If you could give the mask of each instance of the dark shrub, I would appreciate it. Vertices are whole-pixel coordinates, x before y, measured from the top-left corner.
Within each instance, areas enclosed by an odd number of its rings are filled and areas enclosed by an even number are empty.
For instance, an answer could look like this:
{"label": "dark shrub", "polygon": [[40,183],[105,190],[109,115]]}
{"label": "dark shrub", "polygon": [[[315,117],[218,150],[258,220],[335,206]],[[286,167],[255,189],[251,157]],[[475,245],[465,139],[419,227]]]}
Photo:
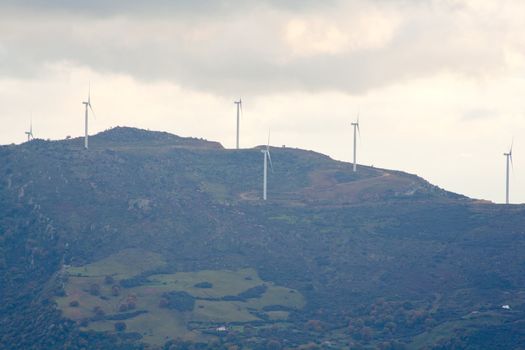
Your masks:
{"label": "dark shrub", "polygon": [[70,302],[69,305],[71,307],[77,307],[79,306],[79,302],[76,300],[74,300]]}
{"label": "dark shrub", "polygon": [[98,319],[102,319],[105,315],[105,313],[103,309],[99,306],[95,306],[93,309],[93,313],[95,314],[95,318]]}
{"label": "dark shrub", "polygon": [[169,304],[169,303],[168,299],[164,298],[161,298],[159,303],[159,307],[162,308],[168,308]]}
{"label": "dark shrub", "polygon": [[126,300],[122,303],[126,305],[127,310],[132,310],[136,308],[137,303],[137,299],[138,299],[136,295],[132,293],[132,294],[127,295]]}
{"label": "dark shrub", "polygon": [[113,285],[112,288],[111,294],[114,296],[119,296],[120,294],[121,289],[120,286],[116,285]]}
{"label": "dark shrub", "polygon": [[89,293],[94,296],[96,296],[100,295],[100,287],[99,285],[95,283],[96,284],[92,284],[89,289]]}
{"label": "dark shrub", "polygon": [[114,325],[116,331],[118,332],[122,332],[126,330],[126,323],[124,322],[116,322]]}
{"label": "dark shrub", "polygon": [[267,290],[268,289],[266,285],[260,285],[255,287],[254,287],[247,290],[237,295],[243,300],[253,298],[260,298]]}
{"label": "dark shrub", "polygon": [[249,289],[234,296],[224,296],[221,300],[228,301],[245,301],[248,299],[256,298],[260,298],[267,290],[267,286],[263,284],[263,285],[256,286]]}
{"label": "dark shrub", "polygon": [[195,304],[195,298],[186,292],[182,291],[183,292],[171,292],[163,293],[162,298],[167,301],[166,307],[170,309],[174,309],[182,312],[185,311],[193,311]]}
{"label": "dark shrub", "polygon": [[201,282],[194,285],[195,288],[199,288],[206,289],[213,288],[213,284],[209,282]]}
{"label": "dark shrub", "polygon": [[127,288],[131,288],[135,287],[140,286],[148,282],[146,278],[142,276],[136,276],[131,278],[123,280],[122,280],[119,282],[122,287]]}
{"label": "dark shrub", "polygon": [[105,276],[104,281],[105,284],[109,285],[114,284],[114,279],[113,277],[108,275],[109,276]]}
{"label": "dark shrub", "polygon": [[56,295],[54,296],[61,297],[65,297],[66,295],[66,293],[64,289],[60,288],[58,289],[56,289],[54,293]]}

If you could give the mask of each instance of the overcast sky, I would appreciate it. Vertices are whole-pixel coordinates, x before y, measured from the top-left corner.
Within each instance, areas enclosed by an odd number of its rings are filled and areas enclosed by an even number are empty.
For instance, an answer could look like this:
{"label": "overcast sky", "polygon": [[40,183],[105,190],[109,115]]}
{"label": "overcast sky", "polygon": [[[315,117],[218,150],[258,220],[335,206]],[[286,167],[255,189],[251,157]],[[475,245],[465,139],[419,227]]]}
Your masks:
{"label": "overcast sky", "polygon": [[235,144],[235,106],[232,101],[242,96],[244,111],[241,123],[241,147],[264,144],[268,128],[272,129],[272,144],[312,149],[349,162],[352,155],[352,130],[350,124],[360,110],[361,140],[358,145],[359,163],[412,172],[443,188],[473,197],[498,202],[504,201],[505,173],[505,153],[514,137],[514,170],[511,180],[511,202],[525,202],[525,1],[519,0],[257,0],[187,0],[111,0],[70,1],[66,0],[0,0],[0,144],[22,143],[32,114],[35,137],[56,139],[83,134],[83,102],[91,82],[92,102],[97,116],[91,122],[91,134],[122,124],[220,141],[227,148]]}

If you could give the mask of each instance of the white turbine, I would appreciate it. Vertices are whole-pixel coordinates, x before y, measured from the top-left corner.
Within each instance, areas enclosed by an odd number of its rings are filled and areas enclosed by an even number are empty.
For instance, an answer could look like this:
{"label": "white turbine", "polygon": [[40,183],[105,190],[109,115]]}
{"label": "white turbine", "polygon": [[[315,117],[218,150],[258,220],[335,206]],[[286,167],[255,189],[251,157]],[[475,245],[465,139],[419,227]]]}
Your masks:
{"label": "white turbine", "polygon": [[506,204],[509,204],[509,194],[510,182],[509,165],[513,166],[512,155],[513,143],[512,141],[510,149],[508,153],[503,153],[506,158]]}
{"label": "white turbine", "polygon": [[234,101],[234,102],[236,105],[237,118],[236,121],[236,149],[239,149],[239,142],[240,122],[240,116],[242,113],[242,100],[243,99],[239,98],[239,101]]}
{"label": "white turbine", "polygon": [[29,131],[26,131],[25,133],[27,136],[27,140],[28,142],[32,140],[34,138],[32,128],[32,118],[31,118]]}
{"label": "white turbine", "polygon": [[267,178],[268,160],[273,173],[273,165],[271,160],[269,144],[270,142],[270,130],[268,136],[268,141],[266,149],[261,150],[264,156],[264,162],[263,183],[263,200],[267,201]]}
{"label": "white turbine", "polygon": [[351,124],[353,127],[354,136],[353,143],[353,172],[356,172],[357,168],[356,156],[357,150],[357,134],[358,132],[360,136],[359,121],[359,114],[358,112],[357,120],[356,122],[352,122]]}
{"label": "white turbine", "polygon": [[88,149],[88,137],[89,139],[88,132],[88,111],[89,109],[94,113],[90,100],[90,88],[89,86],[88,94],[88,98],[87,102],[83,102],[81,103],[85,105],[85,141],[84,145],[85,149]]}

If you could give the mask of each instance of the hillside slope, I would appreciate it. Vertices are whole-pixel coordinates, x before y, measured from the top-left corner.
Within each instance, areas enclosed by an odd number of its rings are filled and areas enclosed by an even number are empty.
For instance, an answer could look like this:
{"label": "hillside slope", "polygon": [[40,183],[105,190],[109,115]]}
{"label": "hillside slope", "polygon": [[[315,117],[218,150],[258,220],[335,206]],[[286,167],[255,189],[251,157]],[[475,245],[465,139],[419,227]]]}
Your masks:
{"label": "hillside slope", "polygon": [[81,139],[50,142],[35,140],[21,145],[0,147],[0,300],[0,348],[93,348],[185,347],[190,343],[220,348],[235,344],[246,349],[297,347],[310,343],[338,348],[360,347],[409,348],[490,347],[490,342],[509,349],[524,342],[525,301],[524,286],[525,207],[481,203],[441,189],[416,176],[396,171],[361,166],[355,174],[350,165],[314,152],[287,148],[271,148],[274,171],[269,174],[269,201],[261,201],[262,155],[259,149],[227,150],[215,142],[129,128],[115,128],[92,137],[89,151],[83,149]]}

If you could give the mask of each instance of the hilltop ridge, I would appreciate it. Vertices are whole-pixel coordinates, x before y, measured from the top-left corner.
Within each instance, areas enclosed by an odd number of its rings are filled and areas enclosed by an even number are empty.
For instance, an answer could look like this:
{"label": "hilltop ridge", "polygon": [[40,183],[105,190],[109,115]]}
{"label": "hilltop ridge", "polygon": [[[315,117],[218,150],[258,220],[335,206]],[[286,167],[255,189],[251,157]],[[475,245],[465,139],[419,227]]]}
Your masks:
{"label": "hilltop ridge", "polygon": [[[164,349],[184,347],[222,349],[232,346],[262,350],[278,338],[281,348],[298,349],[314,342],[319,347],[328,342],[340,350],[352,346],[418,349],[451,345],[464,349],[468,344],[491,344],[503,350],[525,342],[525,296],[522,291],[525,241],[525,206],[505,206],[475,201],[439,188],[417,176],[398,171],[362,166],[354,174],[351,164],[337,161],[318,153],[293,148],[271,147],[274,171],[269,174],[268,201],[262,201],[262,156],[259,148],[230,150],[215,142],[120,126],[93,136],[90,150],[83,150],[81,139],[50,141],[35,140],[18,146],[0,146],[0,253],[0,339],[7,344],[20,344],[20,348],[121,349]],[[493,342],[480,342],[489,334]],[[508,303],[513,311],[500,309]]]}
{"label": "hilltop ridge", "polygon": [[190,137],[182,137],[167,132],[157,131],[153,131],[130,127],[122,127],[118,126],[99,133],[93,136],[92,137],[94,141],[100,141],[103,145],[118,144],[124,144],[135,143],[139,146],[144,145],[156,146],[165,145],[169,145],[192,148],[196,148],[223,149],[222,145],[218,142],[210,141],[200,138]]}
{"label": "hilltop ridge", "polygon": [[[378,201],[392,199],[410,198],[422,200],[467,200],[467,197],[449,192],[429,183],[420,177],[397,170],[391,170],[359,165],[359,172],[353,172],[350,163],[332,160],[329,156],[314,151],[285,147],[271,147],[275,167],[270,176],[270,199],[293,204],[303,203],[323,205],[348,205],[363,201]],[[51,149],[65,147],[63,151],[74,159],[105,162],[119,155],[128,155],[173,158],[178,150],[198,153],[192,153],[194,157],[189,164],[184,163],[188,153],[180,153],[181,157],[177,160],[185,165],[187,172],[190,167],[197,177],[206,173],[201,180],[207,183],[201,190],[225,199],[253,201],[260,199],[261,163],[260,155],[257,151],[263,146],[258,146],[252,149],[233,150],[224,148],[220,143],[192,137],[182,137],[165,132],[152,131],[128,127],[115,127],[90,137],[90,148],[88,152],[76,154],[70,152],[83,148],[83,138],[79,138],[49,142],[35,140],[23,146]],[[215,153],[215,158],[202,163],[194,161]],[[215,174],[206,170],[207,167],[213,167]]]}

